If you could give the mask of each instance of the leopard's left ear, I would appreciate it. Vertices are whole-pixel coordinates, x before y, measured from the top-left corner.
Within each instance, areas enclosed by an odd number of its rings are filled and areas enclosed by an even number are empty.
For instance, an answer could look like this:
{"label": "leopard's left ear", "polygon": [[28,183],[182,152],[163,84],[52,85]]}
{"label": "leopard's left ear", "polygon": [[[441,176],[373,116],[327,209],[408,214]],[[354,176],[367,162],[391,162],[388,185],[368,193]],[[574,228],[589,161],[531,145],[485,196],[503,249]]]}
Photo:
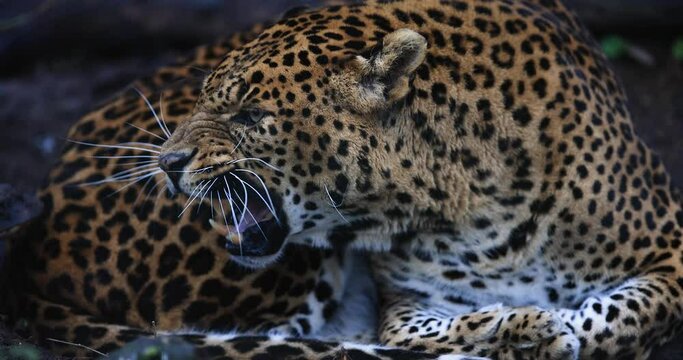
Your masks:
{"label": "leopard's left ear", "polygon": [[427,41],[423,36],[410,29],[400,29],[386,35],[380,43],[366,56],[358,55],[347,63],[346,69],[354,79],[357,88],[355,92],[355,104],[360,106],[360,110],[373,111],[380,107],[387,107],[404,98],[409,93],[409,80],[412,74],[425,59],[427,47]]}

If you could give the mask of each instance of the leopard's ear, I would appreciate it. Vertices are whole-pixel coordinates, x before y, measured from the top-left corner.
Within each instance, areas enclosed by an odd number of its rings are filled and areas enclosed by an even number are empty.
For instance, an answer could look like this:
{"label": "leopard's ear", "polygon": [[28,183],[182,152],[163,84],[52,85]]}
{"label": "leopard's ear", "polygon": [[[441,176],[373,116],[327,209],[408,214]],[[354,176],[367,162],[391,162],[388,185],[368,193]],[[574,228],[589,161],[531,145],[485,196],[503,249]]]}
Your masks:
{"label": "leopard's ear", "polygon": [[360,92],[366,96],[376,97],[386,105],[390,105],[405,97],[409,91],[409,80],[412,74],[425,59],[427,47],[427,41],[423,36],[410,29],[400,29],[386,35],[376,47],[366,55],[358,55],[348,63],[348,70],[354,72]]}

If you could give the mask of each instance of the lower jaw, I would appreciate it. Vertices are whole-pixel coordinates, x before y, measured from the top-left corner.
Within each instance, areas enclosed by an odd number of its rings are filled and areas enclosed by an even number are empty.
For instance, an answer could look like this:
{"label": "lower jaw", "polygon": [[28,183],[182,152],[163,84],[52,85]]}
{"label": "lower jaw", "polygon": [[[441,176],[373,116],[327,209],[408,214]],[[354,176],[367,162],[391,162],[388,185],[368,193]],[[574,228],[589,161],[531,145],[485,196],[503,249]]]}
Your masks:
{"label": "lower jaw", "polygon": [[247,268],[256,269],[264,268],[278,261],[281,255],[282,251],[282,250],[272,255],[255,257],[249,256],[244,256],[236,255],[231,253],[230,260],[234,262],[239,265]]}
{"label": "lower jaw", "polygon": [[236,262],[249,267],[261,267],[271,263],[277,260],[284,247],[288,231],[287,226],[276,221],[274,218],[251,226],[239,234],[235,227],[219,225],[211,219],[210,221],[213,228],[226,238],[225,248],[232,256]]}

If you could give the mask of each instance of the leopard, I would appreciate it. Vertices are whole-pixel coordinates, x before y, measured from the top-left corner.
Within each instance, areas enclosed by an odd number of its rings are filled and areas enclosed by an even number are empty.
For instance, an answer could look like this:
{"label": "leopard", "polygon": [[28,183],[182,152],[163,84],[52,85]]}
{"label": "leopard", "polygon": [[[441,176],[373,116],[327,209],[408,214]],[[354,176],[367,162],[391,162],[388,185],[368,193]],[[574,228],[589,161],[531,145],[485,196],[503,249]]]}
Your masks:
{"label": "leopard", "polygon": [[[330,265],[339,273],[348,250],[366,255],[379,295],[377,344],[315,340],[315,331],[306,334],[288,319],[263,336],[243,338],[240,334],[185,334],[206,349],[230,358],[388,358],[597,359],[641,359],[680,332],[683,322],[683,254],[681,247],[683,216],[680,198],[658,156],[635,134],[623,89],[591,34],[559,0],[372,0],[361,3],[300,12],[262,30],[251,39],[225,53],[191,96],[184,94],[186,108],[157,150],[155,169],[170,191],[197,201],[195,207],[226,216],[189,222],[202,227],[201,236],[212,236],[221,248],[213,256],[236,268],[268,271],[301,259],[290,251],[322,251],[330,261],[319,261],[318,283],[325,282],[335,294],[345,284],[324,280]],[[57,315],[60,333],[90,333],[91,315],[107,306],[68,307]],[[63,260],[57,269],[38,262],[49,276],[77,270],[79,260]],[[84,142],[70,147],[79,161],[90,147]],[[103,338],[117,333],[117,327],[99,324]],[[135,312],[125,308],[125,325],[135,327]],[[67,177],[93,164],[81,162]],[[59,293],[47,285],[42,290],[53,298]],[[145,335],[124,328],[118,334]],[[79,246],[68,244],[71,259]],[[84,300],[72,290],[71,302]],[[97,349],[103,342],[87,339]],[[62,288],[70,281],[56,280]],[[145,147],[138,141],[128,147]]]}
{"label": "leopard", "polygon": [[[165,176],[157,165],[160,146],[191,111],[201,89],[202,79],[231,51],[255,39],[267,24],[259,24],[209,45],[197,48],[192,54],[158,70],[155,74],[138,80],[75,123],[65,137],[69,139],[38,195],[44,209],[38,218],[0,235],[9,238],[10,254],[0,268],[0,319],[25,340],[36,343],[60,358],[142,357],[148,347],[160,347],[171,354],[188,356],[187,345],[193,358],[284,359],[288,357],[334,358],[362,356],[369,359],[438,359],[438,355],[358,343],[359,338],[375,338],[362,333],[351,333],[355,342],[329,342],[341,335],[336,330],[321,330],[328,321],[343,316],[350,268],[358,262],[343,252],[293,246],[282,255],[279,265],[256,271],[238,265],[225,250],[226,238],[211,231],[210,221],[218,218],[218,193],[204,194],[208,198],[216,195],[215,207],[193,203],[194,199],[164,186]],[[293,8],[282,15],[283,20],[309,8]],[[274,339],[287,339],[285,345],[273,344]],[[316,340],[301,338],[316,333]],[[130,345],[138,339],[154,340]]]}

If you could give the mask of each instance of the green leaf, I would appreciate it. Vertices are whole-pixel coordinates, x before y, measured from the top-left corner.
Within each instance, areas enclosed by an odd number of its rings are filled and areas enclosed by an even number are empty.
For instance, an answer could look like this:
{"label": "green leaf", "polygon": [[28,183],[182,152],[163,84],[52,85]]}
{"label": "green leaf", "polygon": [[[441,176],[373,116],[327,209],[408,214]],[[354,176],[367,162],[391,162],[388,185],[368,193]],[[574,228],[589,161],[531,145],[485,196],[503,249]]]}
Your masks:
{"label": "green leaf", "polygon": [[159,359],[161,356],[161,352],[160,347],[152,345],[154,346],[149,346],[144,349],[143,350],[141,354],[141,359],[144,360],[150,360]]}
{"label": "green leaf", "polygon": [[617,59],[623,56],[627,53],[628,46],[628,42],[620,36],[615,35],[611,35],[603,38],[601,44],[603,50],[609,59]]}
{"label": "green leaf", "polygon": [[680,38],[675,39],[674,43],[672,47],[672,53],[674,57],[677,61],[683,61],[683,37],[678,37]]}
{"label": "green leaf", "polygon": [[21,344],[19,345],[14,345],[9,347],[7,352],[9,359],[26,360],[40,360],[41,356],[40,351],[35,346],[27,344]]}

